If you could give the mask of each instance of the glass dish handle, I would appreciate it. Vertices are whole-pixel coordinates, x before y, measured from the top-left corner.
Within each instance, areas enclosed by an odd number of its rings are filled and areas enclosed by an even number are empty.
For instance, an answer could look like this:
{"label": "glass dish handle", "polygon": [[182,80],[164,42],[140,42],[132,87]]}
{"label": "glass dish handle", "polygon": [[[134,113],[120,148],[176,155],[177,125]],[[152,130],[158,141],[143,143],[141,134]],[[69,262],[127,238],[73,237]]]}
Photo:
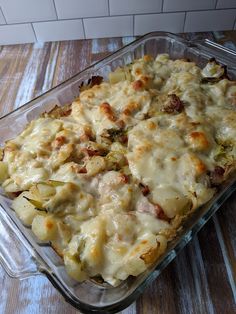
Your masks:
{"label": "glass dish handle", "polygon": [[40,274],[38,267],[33,257],[33,255],[23,242],[22,234],[16,234],[16,229],[13,224],[4,212],[4,210],[0,204],[0,263],[3,267],[6,272],[10,277],[22,279]]}
{"label": "glass dish handle", "polygon": [[234,50],[217,43],[208,39],[205,39],[197,41],[194,42],[194,46],[196,46],[201,50],[207,51],[211,53],[213,57],[214,56],[220,56],[222,60],[222,58],[227,60],[227,63],[233,66],[235,66],[236,58],[236,51]]}

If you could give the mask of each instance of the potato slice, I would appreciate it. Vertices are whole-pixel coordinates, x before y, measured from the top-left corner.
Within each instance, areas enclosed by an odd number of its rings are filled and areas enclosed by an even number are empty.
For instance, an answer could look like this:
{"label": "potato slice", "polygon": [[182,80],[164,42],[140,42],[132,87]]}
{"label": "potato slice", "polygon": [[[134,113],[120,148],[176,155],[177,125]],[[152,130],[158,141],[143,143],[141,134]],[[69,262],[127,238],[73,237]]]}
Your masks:
{"label": "potato slice", "polygon": [[130,70],[130,65],[127,65],[121,68],[119,66],[114,72],[110,72],[109,75],[109,80],[110,84],[113,84],[118,83],[118,82],[127,80],[130,81],[132,80],[132,76]]}
{"label": "potato slice", "polygon": [[53,240],[57,233],[57,225],[56,221],[53,217],[49,216],[46,216],[38,215],[33,219],[32,226],[32,230],[35,235],[42,241],[48,241]]}
{"label": "potato slice", "polygon": [[126,76],[125,72],[121,69],[117,69],[116,71],[112,72],[109,73],[109,81],[112,85],[113,84],[117,83],[121,81],[125,81],[126,80]]}
{"label": "potato slice", "polygon": [[71,228],[67,225],[60,221],[57,221],[57,231],[58,229],[57,235],[53,241],[52,240],[52,245],[56,252],[62,257],[64,256],[64,251],[66,247],[67,247],[72,235],[71,230]]}
{"label": "potato slice", "polygon": [[137,257],[132,257],[134,258],[131,258],[126,261],[124,261],[124,264],[122,268],[118,271],[116,275],[117,279],[122,280],[124,280],[128,278],[128,276],[132,275],[133,276],[137,276],[141,273],[145,271],[147,267],[145,263],[141,258]]}
{"label": "potato slice", "polygon": [[81,264],[77,258],[73,256],[69,255],[65,255],[64,258],[65,267],[67,272],[70,277],[78,281],[84,281],[87,277],[86,273],[82,270]]}
{"label": "potato slice", "polygon": [[18,197],[13,200],[12,204],[12,208],[16,213],[20,219],[25,225],[29,226],[31,225],[34,218],[38,213],[35,206],[29,202],[26,198],[31,198],[33,197],[31,193],[27,192],[22,192]]}
{"label": "potato slice", "polygon": [[0,161],[2,161],[4,156],[4,149],[2,148],[0,148]]}
{"label": "potato slice", "polygon": [[0,183],[2,183],[7,179],[9,175],[8,172],[8,168],[7,163],[6,163],[2,161],[0,161]]}
{"label": "potato slice", "polygon": [[178,214],[182,215],[186,213],[191,207],[192,204],[190,199],[172,188],[173,187],[164,186],[166,187],[155,188],[152,195],[153,201],[161,206],[165,214],[168,218],[173,218]]}
{"label": "potato slice", "polygon": [[86,165],[87,175],[92,176],[93,176],[102,171],[106,168],[106,165],[105,158],[101,156],[94,156],[89,160],[88,161]]}
{"label": "potato slice", "polygon": [[39,183],[31,187],[30,191],[34,194],[36,198],[40,200],[44,200],[49,198],[54,195],[55,195],[56,191],[55,187],[50,184],[51,183]]}
{"label": "potato slice", "polygon": [[11,193],[18,192],[22,191],[21,187],[16,184],[12,178],[10,178],[6,179],[3,183],[2,186],[6,192]]}
{"label": "potato slice", "polygon": [[96,218],[94,218],[84,223],[81,227],[81,232],[84,236],[85,241],[85,245],[82,253],[81,254],[81,260],[86,263],[86,265],[92,269],[96,268],[97,267],[102,263],[103,259],[103,246],[106,238],[105,229],[105,223],[102,219]]}

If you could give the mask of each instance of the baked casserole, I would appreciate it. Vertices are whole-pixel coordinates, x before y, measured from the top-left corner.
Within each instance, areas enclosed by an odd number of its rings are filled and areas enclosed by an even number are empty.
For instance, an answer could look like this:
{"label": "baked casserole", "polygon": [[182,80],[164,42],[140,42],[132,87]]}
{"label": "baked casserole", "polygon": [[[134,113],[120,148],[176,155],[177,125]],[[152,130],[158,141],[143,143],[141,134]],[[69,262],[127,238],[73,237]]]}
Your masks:
{"label": "baked casserole", "polygon": [[6,193],[14,198],[12,207],[23,223],[32,227],[32,231],[41,242],[49,242],[63,259],[68,274],[76,280],[83,281],[89,278],[99,277],[115,287],[129,276],[137,276],[148,268],[165,252],[167,245],[176,235],[186,217],[213,197],[217,189],[235,168],[236,110],[236,83],[228,79],[225,67],[219,64],[212,58],[202,70],[194,63],[187,60],[171,60],[167,54],[160,54],[154,59],[148,55],[110,73],[108,82],[102,82],[99,77],[92,79],[89,86],[82,86],[80,95],[72,104],[61,107],[56,107],[51,111],[32,121],[21,134],[6,143],[0,154],[0,182]]}

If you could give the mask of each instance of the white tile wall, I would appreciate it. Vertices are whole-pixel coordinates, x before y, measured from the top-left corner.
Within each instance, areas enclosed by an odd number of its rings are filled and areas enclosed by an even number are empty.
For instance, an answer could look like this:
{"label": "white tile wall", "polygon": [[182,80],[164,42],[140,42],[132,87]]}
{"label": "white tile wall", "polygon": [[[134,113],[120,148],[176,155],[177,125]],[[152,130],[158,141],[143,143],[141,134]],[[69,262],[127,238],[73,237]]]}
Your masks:
{"label": "white tile wall", "polygon": [[0,11],[0,24],[6,24],[6,23],[5,19],[1,10]]}
{"label": "white tile wall", "polygon": [[83,29],[82,20],[64,20],[62,21],[57,21],[45,22],[33,23],[34,30],[38,41],[53,41],[68,40],[83,39],[84,37],[84,33]]}
{"label": "white tile wall", "polygon": [[133,34],[133,17],[131,16],[120,16],[118,17],[114,17],[96,18],[84,19],[84,23],[85,33],[86,38],[118,37],[119,36],[129,36]]}
{"label": "white tile wall", "polygon": [[38,21],[48,20],[52,20],[57,18],[53,2],[53,0],[0,0],[0,4],[7,22],[8,23],[18,23]]}
{"label": "white tile wall", "polygon": [[162,0],[109,0],[110,4],[110,14],[113,15],[131,14],[146,13],[152,13],[161,12],[162,4]]}
{"label": "white tile wall", "polygon": [[166,11],[180,11],[197,10],[214,9],[216,4],[216,0],[164,0],[163,9],[164,13]]}
{"label": "white tile wall", "polygon": [[0,26],[0,42],[2,45],[7,44],[13,44],[30,43],[34,42],[36,40],[34,34],[33,29],[31,24],[19,24],[17,25],[6,25]]}
{"label": "white tile wall", "polygon": [[184,31],[187,32],[195,31],[195,32],[199,31],[220,30],[229,30],[233,28],[236,14],[236,9],[232,9],[234,10],[223,10],[203,11],[187,12]]}
{"label": "white tile wall", "polygon": [[104,16],[108,15],[108,0],[55,0],[56,9],[58,14],[58,18],[61,19],[77,18],[86,17],[93,17]]}
{"label": "white tile wall", "polygon": [[192,31],[210,31],[236,29],[236,0],[0,0],[0,44],[6,44],[38,41],[46,41],[69,40],[87,38],[94,38],[128,36],[140,35],[152,31],[169,31],[173,32]]}
{"label": "white tile wall", "polygon": [[217,9],[220,8],[236,8],[236,0],[218,0],[217,3]]}
{"label": "white tile wall", "polygon": [[183,31],[184,23],[185,13],[168,13],[164,14],[156,14],[140,15],[136,15],[135,17],[134,30],[134,34],[136,35],[140,35],[153,31],[162,31],[177,32],[181,32]]}

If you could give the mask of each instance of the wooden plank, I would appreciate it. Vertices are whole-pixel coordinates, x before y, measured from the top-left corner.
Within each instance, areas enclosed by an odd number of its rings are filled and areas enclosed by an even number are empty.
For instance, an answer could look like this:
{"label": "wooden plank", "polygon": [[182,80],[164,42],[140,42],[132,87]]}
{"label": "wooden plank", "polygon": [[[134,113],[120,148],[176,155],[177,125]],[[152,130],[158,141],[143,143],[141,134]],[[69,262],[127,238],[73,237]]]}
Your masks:
{"label": "wooden plank", "polygon": [[57,55],[58,51],[58,43],[44,43],[46,44],[39,43],[35,43],[32,48],[32,52],[26,66],[22,76],[20,84],[18,88],[17,96],[16,96],[14,108],[17,108],[22,105],[51,88],[52,84],[52,78],[54,73]]}
{"label": "wooden plank", "polygon": [[140,314],[152,313],[153,314],[166,313],[177,314],[177,311],[175,301],[175,297],[176,295],[172,285],[173,271],[173,267],[172,269],[173,263],[167,269],[163,271],[159,277],[146,289],[142,295],[136,302],[137,313]]}
{"label": "wooden plank", "polygon": [[1,116],[11,111],[14,107],[15,100],[18,89],[28,60],[32,52],[32,45],[24,45],[4,46],[1,48],[0,55],[0,91],[1,89],[0,98],[0,114]]}
{"label": "wooden plank", "polygon": [[224,313],[228,313],[232,312],[232,309],[235,309],[235,304],[232,291],[227,272],[223,256],[221,249],[214,226],[213,220],[211,220],[207,223],[207,227],[203,228],[199,234],[199,241],[203,258],[205,271],[211,298],[212,302],[214,306],[214,312],[219,314]]}
{"label": "wooden plank", "polygon": [[236,194],[234,193],[226,202],[219,211],[214,219],[216,230],[217,237],[218,237],[225,264],[227,269],[228,276],[235,302],[236,302],[236,227],[235,229],[236,223],[235,207],[236,201]]}
{"label": "wooden plank", "polygon": [[11,287],[10,279],[7,275],[5,271],[4,270],[0,264],[0,287],[1,291],[0,296],[0,307],[1,313],[5,313],[6,306],[7,296],[9,290],[7,289],[10,285]]}
{"label": "wooden plank", "polygon": [[54,42],[50,43],[46,43],[44,47],[45,51],[45,55],[44,59],[42,56],[42,63],[40,67],[39,72],[37,75],[37,80],[35,86],[34,93],[34,97],[35,97],[45,92],[51,88],[52,87],[54,74],[59,51],[59,42]]}
{"label": "wooden plank", "polygon": [[91,62],[91,53],[90,55],[91,47],[91,40],[85,40],[83,41],[69,41],[61,42],[60,44],[58,56],[54,75],[53,80],[53,86],[54,86],[60,83],[74,75],[89,66]]}
{"label": "wooden plank", "polygon": [[0,302],[0,313],[9,314],[15,313],[24,314],[35,313],[40,314],[49,314],[54,313],[61,314],[68,313],[73,314],[80,312],[73,308],[70,304],[66,303],[62,297],[52,285],[51,285],[46,277],[42,276],[33,277],[29,279],[25,279],[20,281],[15,279],[8,278],[2,269],[0,269],[0,279],[4,284],[4,288],[1,293]]}
{"label": "wooden plank", "polygon": [[137,302],[138,313],[149,313],[152,309],[156,308],[153,313],[180,313],[184,314],[195,313],[214,313],[213,306],[209,292],[208,283],[205,273],[204,265],[197,236],[176,258],[145,292]]}

